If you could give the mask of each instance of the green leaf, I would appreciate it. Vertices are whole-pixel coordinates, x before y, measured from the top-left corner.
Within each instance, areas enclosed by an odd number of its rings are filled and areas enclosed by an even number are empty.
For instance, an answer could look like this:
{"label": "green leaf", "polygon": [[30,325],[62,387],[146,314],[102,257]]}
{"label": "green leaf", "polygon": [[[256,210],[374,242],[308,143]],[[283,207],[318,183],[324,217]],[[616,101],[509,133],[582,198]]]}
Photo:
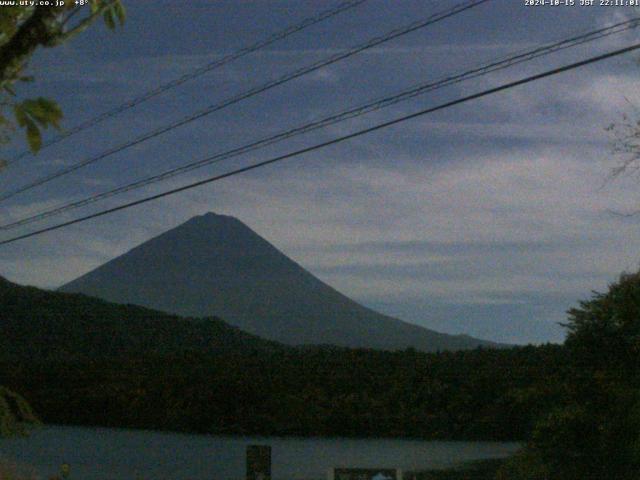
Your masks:
{"label": "green leaf", "polygon": [[28,99],[14,106],[14,112],[16,120],[19,126],[26,129],[27,142],[32,152],[37,152],[42,147],[42,139],[41,128],[46,128],[50,125],[60,129],[59,122],[62,117],[62,111],[56,103],[46,98],[41,97],[36,99]]}
{"label": "green leaf", "polygon": [[63,116],[60,108],[56,103],[48,99],[41,97],[34,99],[29,99],[24,101],[20,104],[22,113],[30,117],[34,121],[38,123],[41,127],[46,128],[52,124],[55,128],[59,128],[59,122]]}
{"label": "green leaf", "polygon": [[110,30],[114,30],[116,26],[113,11],[110,9],[104,12],[103,16],[105,23]]}
{"label": "green leaf", "polygon": [[117,1],[114,6],[113,8],[117,17],[119,21],[120,25],[123,25],[125,21],[126,15],[126,11],[124,5],[119,1]]}
{"label": "green leaf", "polygon": [[14,107],[14,114],[19,126],[23,127],[26,125],[27,117],[27,116],[21,104],[16,104]]}
{"label": "green leaf", "polygon": [[95,0],[90,2],[91,12],[93,14],[95,14],[100,9],[102,2],[99,0]]}

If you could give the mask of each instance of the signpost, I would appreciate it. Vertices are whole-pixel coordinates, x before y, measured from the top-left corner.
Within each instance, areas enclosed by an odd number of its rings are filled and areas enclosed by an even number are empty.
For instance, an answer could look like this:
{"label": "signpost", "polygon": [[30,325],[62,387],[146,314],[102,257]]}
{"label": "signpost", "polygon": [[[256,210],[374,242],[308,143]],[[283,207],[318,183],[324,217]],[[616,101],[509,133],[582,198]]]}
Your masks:
{"label": "signpost", "polygon": [[379,468],[332,468],[329,473],[328,480],[402,480],[402,474],[399,469]]}
{"label": "signpost", "polygon": [[248,445],[246,451],[246,480],[271,480],[271,446],[267,445]]}

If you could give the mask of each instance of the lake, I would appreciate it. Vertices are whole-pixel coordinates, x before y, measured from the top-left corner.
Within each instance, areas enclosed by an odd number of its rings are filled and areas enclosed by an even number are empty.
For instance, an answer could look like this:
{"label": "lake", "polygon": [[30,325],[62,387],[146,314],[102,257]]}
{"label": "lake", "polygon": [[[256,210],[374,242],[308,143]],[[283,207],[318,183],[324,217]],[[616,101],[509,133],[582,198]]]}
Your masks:
{"label": "lake", "polygon": [[384,439],[244,437],[195,435],[116,429],[49,426],[36,430],[28,438],[0,439],[0,457],[32,466],[39,476],[45,479],[58,472],[60,464],[67,462],[71,467],[70,480],[136,479],[209,480],[243,480],[245,473],[245,448],[251,444],[268,444],[272,446],[273,480],[308,480],[325,478],[330,467],[336,466],[401,468],[405,471],[446,467],[465,461],[508,456],[518,448],[518,444],[491,442],[454,442]]}

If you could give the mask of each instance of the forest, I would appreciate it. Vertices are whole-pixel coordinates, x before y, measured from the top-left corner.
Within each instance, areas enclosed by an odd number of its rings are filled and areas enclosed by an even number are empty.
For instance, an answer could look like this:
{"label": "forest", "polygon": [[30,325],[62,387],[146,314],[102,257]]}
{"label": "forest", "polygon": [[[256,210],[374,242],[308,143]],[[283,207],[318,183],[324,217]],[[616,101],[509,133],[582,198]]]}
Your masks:
{"label": "forest", "polygon": [[47,423],[139,428],[190,432],[235,434],[415,437],[435,439],[469,439],[522,440],[529,434],[538,409],[542,411],[561,397],[564,365],[562,348],[555,346],[431,354],[413,351],[393,352],[323,348],[266,352],[257,349],[234,353],[205,354],[199,352],[90,361],[52,362],[4,362],[0,364],[0,376],[7,386],[22,393]]}
{"label": "forest", "polygon": [[[74,304],[63,321],[58,314],[52,315],[50,324],[33,322],[41,330],[36,350],[4,349],[0,369],[0,383],[24,396],[45,423],[100,426],[226,434],[405,437],[450,440],[523,440],[525,447],[499,470],[500,479],[633,479],[640,468],[640,274],[625,274],[604,293],[596,293],[568,312],[566,344],[430,353],[410,349],[396,352],[323,346],[300,348],[287,347],[244,335],[216,319],[195,325],[218,326],[209,339],[202,339],[202,332],[185,336],[182,349],[158,345],[171,335],[145,338],[145,327],[123,328],[121,315],[108,315],[112,307],[107,302],[99,302],[106,317],[89,342],[82,343],[82,309],[96,300],[87,297],[27,289],[10,284],[3,291],[3,311],[16,315],[23,307],[47,317],[60,304]],[[95,340],[110,331],[114,344],[121,344],[129,333],[140,337],[120,354],[89,355],[97,349]],[[113,306],[121,314],[131,308],[149,322],[158,312],[127,306]],[[3,339],[19,337],[5,315]],[[243,340],[228,348],[222,348],[224,335]],[[58,335],[56,321],[66,325],[68,337]],[[55,341],[46,343],[47,331]]]}
{"label": "forest", "polygon": [[530,431],[537,410],[561,396],[566,367],[565,350],[558,346],[481,349],[454,352],[426,353],[411,349],[397,352],[322,346],[296,348],[260,339],[217,319],[187,319],[131,305],[118,305],[82,295],[24,287],[4,280],[0,282],[1,325],[0,384],[22,394],[46,423],[125,427],[209,433],[246,433],[276,435],[400,436],[440,439],[524,439]]}

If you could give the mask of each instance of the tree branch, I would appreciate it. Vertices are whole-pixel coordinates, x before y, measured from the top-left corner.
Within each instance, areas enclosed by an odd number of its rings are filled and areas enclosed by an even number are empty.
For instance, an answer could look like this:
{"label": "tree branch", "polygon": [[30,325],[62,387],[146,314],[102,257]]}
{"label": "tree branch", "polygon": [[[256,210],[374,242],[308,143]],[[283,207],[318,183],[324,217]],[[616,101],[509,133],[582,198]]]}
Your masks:
{"label": "tree branch", "polygon": [[117,3],[117,0],[112,1],[104,4],[89,15],[72,28],[65,32],[61,32],[58,38],[57,42],[63,42],[80,33],[88,28],[93,21],[109,9],[114,7]]}
{"label": "tree branch", "polygon": [[55,20],[59,12],[58,8],[51,6],[40,6],[35,8],[31,16],[20,26],[18,30],[7,43],[0,47],[0,85],[4,85],[9,81],[14,80],[26,61],[38,46],[46,46],[51,45],[52,33],[55,35]]}

